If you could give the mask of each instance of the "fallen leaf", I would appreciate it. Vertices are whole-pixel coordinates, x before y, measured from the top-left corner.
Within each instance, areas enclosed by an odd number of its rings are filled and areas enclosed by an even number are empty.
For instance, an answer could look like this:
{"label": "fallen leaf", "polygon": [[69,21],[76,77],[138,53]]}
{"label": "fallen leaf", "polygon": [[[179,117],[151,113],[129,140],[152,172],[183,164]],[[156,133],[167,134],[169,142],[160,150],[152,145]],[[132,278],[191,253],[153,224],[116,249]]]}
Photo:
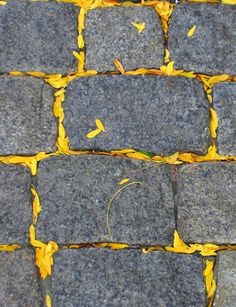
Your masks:
{"label": "fallen leaf", "polygon": [[141,33],[145,28],[145,22],[141,23],[137,24],[139,23],[131,22],[131,26],[132,25],[136,28],[139,33]]}
{"label": "fallen leaf", "polygon": [[97,128],[104,132],[105,130],[104,126],[100,119],[95,119],[95,121]]}
{"label": "fallen leaf", "polygon": [[189,37],[192,37],[195,32],[196,29],[196,25],[194,25],[187,33],[188,38]]}
{"label": "fallen leaf", "polygon": [[129,182],[129,178],[125,178],[119,182],[119,185],[122,185],[128,182]]}
{"label": "fallen leaf", "polygon": [[91,131],[85,136],[89,139],[91,139],[95,137],[101,133],[102,132],[101,129],[97,128],[97,129]]}
{"label": "fallen leaf", "polygon": [[125,71],[123,66],[121,62],[117,59],[116,58],[113,62],[118,71],[123,75],[125,74]]}
{"label": "fallen leaf", "polygon": [[218,125],[218,119],[216,111],[212,108],[210,108],[210,113],[211,117],[210,124],[210,129],[212,138],[214,138],[214,140],[217,136],[216,129],[217,131]]}

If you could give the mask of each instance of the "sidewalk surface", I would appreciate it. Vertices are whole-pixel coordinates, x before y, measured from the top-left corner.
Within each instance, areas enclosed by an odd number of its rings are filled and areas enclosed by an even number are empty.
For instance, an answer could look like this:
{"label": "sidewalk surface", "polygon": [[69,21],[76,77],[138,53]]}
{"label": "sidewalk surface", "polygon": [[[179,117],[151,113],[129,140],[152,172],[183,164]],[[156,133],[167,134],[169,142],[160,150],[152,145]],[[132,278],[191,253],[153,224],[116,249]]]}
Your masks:
{"label": "sidewalk surface", "polygon": [[68,0],[40,1],[10,0],[0,2],[0,287],[0,307],[26,306],[85,307],[89,306],[236,307],[236,26],[236,0],[191,0],[173,3],[150,0],[135,1],[107,0]]}

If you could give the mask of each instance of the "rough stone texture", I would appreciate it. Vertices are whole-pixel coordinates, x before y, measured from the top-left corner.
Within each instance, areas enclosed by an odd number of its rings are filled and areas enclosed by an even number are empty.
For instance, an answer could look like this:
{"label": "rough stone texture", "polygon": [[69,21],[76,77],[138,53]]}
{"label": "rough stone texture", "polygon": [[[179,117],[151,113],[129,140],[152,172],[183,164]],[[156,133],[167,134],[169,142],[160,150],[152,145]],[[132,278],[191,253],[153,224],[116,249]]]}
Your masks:
{"label": "rough stone texture", "polygon": [[[171,244],[174,228],[174,208],[172,190],[170,179],[171,173],[170,166],[152,164],[126,158],[102,156],[68,156],[51,158],[40,162],[38,174],[38,190],[43,208],[37,224],[37,237],[44,241],[54,240],[60,243],[89,242],[102,241],[121,241],[130,243],[151,244]],[[123,178],[129,178],[131,182],[141,182],[141,184],[134,184],[125,188],[117,195],[112,203],[109,218],[109,225],[112,232],[112,239],[109,235],[106,225],[106,214],[109,201],[115,193],[122,187],[119,183]],[[147,167],[139,171],[135,171],[143,167]]]}
{"label": "rough stone texture", "polygon": [[[94,149],[111,151],[115,149],[132,148],[149,151],[160,154],[171,154],[177,151],[195,151],[199,153],[205,153],[210,143],[209,128],[209,107],[201,85],[198,81],[185,78],[150,76],[100,76],[85,78],[72,82],[68,87],[64,104],[65,116],[64,123],[70,138],[70,146],[75,149]],[[95,128],[95,118],[101,119],[107,130],[91,140],[86,137],[87,133]]]}
{"label": "rough stone texture", "polygon": [[176,306],[180,307],[187,306],[205,307],[204,300],[205,293],[204,284],[202,276],[202,261],[200,257],[195,255],[178,255],[169,253],[155,252],[148,254],[142,254],[137,251],[128,251],[90,250],[79,250],[61,251],[55,254],[55,259],[54,272],[52,276],[52,292],[55,306],[75,306],[75,301],[78,306],[158,306]]}
{"label": "rough stone texture", "polygon": [[214,307],[224,307],[235,306],[236,298],[236,264],[235,266],[236,260],[236,251],[226,251],[222,252],[218,252],[218,259],[216,268],[217,286],[216,294],[214,302]]}
{"label": "rough stone texture", "polygon": [[236,83],[231,82],[227,83],[221,83],[217,84],[214,88],[213,94],[214,104],[214,109],[216,110],[219,122],[218,130],[217,131],[218,151],[220,154],[229,155],[236,155]]}
{"label": "rough stone texture", "polygon": [[77,14],[78,10],[73,5],[54,3],[43,3],[37,2],[33,3],[28,1],[14,1],[7,5],[0,7],[0,72],[8,72],[13,70],[28,71],[41,71],[49,73],[61,73],[65,74],[76,70],[76,61],[72,53],[72,51],[77,49]]}
{"label": "rough stone texture", "polygon": [[57,126],[52,111],[52,107],[54,99],[53,94],[53,89],[42,80],[30,77],[16,77],[4,76],[0,78],[0,155],[15,154],[34,154],[40,151],[54,151],[55,149],[54,142],[55,144],[57,133]]}
{"label": "rough stone texture", "polygon": [[[235,59],[236,49],[236,34],[235,27],[236,21],[235,6],[231,5],[216,5],[202,4],[196,3],[198,4],[180,4],[175,7],[171,20],[169,31],[169,37],[168,46],[171,55],[171,59],[175,62],[175,67],[187,70],[193,70],[197,72],[212,74],[228,73],[234,75],[236,72],[236,63]],[[196,25],[196,31],[192,37],[188,37],[187,34],[188,30],[192,28],[193,25]]]}
{"label": "rough stone texture", "polygon": [[28,230],[29,226],[32,221],[32,212],[30,198],[30,174],[29,170],[20,166],[6,165],[0,164],[0,244],[9,243],[26,243],[28,240]]}
{"label": "rough stone texture", "polygon": [[211,163],[206,163],[181,166],[179,172],[178,181],[177,179],[178,187],[177,203],[178,209],[177,228],[182,238],[187,242],[216,243],[236,243],[236,226],[235,222],[236,218],[236,182],[235,178],[236,168],[236,163],[213,162]]}
{"label": "rough stone texture", "polygon": [[12,307],[27,306],[40,307],[42,303],[41,297],[37,280],[37,275],[36,268],[34,264],[34,256],[33,251],[27,248],[28,249],[19,250],[12,252],[0,252],[0,282],[1,286],[0,297],[0,305],[3,307],[11,306]]}
{"label": "rough stone texture", "polygon": [[[153,8],[149,8],[113,7],[115,8],[98,9],[90,11],[86,18],[85,32],[86,52],[86,68],[101,71],[112,71],[116,70],[113,63],[114,59],[120,59],[126,70],[135,69],[141,67],[161,67],[164,55],[164,40],[160,21],[158,16]],[[146,22],[146,27],[140,34],[137,30],[130,22],[142,23]]]}

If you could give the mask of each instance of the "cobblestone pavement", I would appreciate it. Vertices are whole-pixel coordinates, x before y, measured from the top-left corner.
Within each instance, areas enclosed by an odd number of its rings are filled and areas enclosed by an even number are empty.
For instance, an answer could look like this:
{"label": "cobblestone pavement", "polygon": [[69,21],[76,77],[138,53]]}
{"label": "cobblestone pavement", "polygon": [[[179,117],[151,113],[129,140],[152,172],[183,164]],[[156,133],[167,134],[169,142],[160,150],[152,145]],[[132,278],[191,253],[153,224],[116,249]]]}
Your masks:
{"label": "cobblestone pavement", "polygon": [[236,307],[236,48],[236,0],[183,1],[175,4],[153,0],[132,1],[106,0],[68,0],[40,1],[0,1],[0,267],[0,307],[31,306],[85,307],[89,306]]}

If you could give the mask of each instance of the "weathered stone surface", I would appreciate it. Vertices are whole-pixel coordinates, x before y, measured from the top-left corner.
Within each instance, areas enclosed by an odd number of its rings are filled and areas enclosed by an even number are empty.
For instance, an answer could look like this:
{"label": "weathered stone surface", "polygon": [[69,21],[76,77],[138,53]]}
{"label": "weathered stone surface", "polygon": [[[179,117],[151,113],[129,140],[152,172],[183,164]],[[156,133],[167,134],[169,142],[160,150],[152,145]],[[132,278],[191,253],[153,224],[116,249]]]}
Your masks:
{"label": "weathered stone surface", "polygon": [[236,83],[230,82],[228,83],[221,83],[217,84],[214,88],[213,94],[214,104],[214,109],[216,110],[219,122],[217,133],[218,149],[218,153],[226,155],[236,155]]}
{"label": "weathered stone surface", "polygon": [[37,275],[36,268],[34,264],[34,256],[33,251],[27,248],[27,249],[18,250],[13,252],[0,252],[0,264],[1,268],[0,273],[0,282],[1,286],[0,297],[0,305],[4,307],[10,306],[14,307],[23,306],[29,306],[40,307],[42,303],[41,296],[37,280]]}
{"label": "weathered stone surface", "polygon": [[55,150],[54,144],[56,140],[57,132],[57,127],[55,119],[52,112],[52,107],[54,99],[53,95],[53,91],[51,87],[45,84],[43,80],[30,77],[16,77],[4,76],[0,78],[0,155],[15,154],[35,154],[40,151],[51,151]]}
{"label": "weathered stone surface", "polygon": [[[86,149],[111,150],[127,148],[133,148],[161,154],[171,154],[177,151],[195,151],[199,153],[205,153],[209,145],[209,107],[201,85],[198,81],[192,79],[154,76],[100,76],[85,78],[72,82],[68,87],[64,104],[65,116],[64,123],[70,138],[70,144],[73,149]],[[87,133],[95,128],[95,118],[101,119],[104,124],[106,131],[91,140],[86,137]]]}
{"label": "weathered stone surface", "polygon": [[76,70],[76,61],[72,53],[72,51],[77,49],[77,9],[72,5],[68,4],[31,2],[29,1],[14,1],[7,5],[0,7],[0,72],[8,72],[13,70],[28,71],[41,71],[49,73],[61,73],[65,74]]}
{"label": "weathered stone surface", "polygon": [[216,294],[214,302],[214,307],[224,307],[235,306],[236,298],[236,264],[235,266],[236,260],[236,252],[234,251],[224,251],[218,253],[218,259],[216,268],[217,286]]}
{"label": "weathered stone surface", "polygon": [[[102,241],[121,241],[130,243],[151,244],[171,244],[174,228],[174,208],[172,190],[170,179],[171,168],[166,165],[158,165],[125,158],[119,158],[104,156],[67,156],[51,158],[40,162],[38,173],[38,190],[43,208],[37,224],[37,236],[44,241],[54,240],[60,243],[89,242]],[[108,215],[108,223],[113,237],[109,235],[106,218],[110,199],[123,186],[118,183],[125,178],[129,178],[129,183],[140,182],[126,187],[117,194],[110,206],[110,211]]]}
{"label": "weathered stone surface", "polygon": [[28,230],[29,226],[32,221],[32,212],[30,198],[30,174],[29,170],[20,166],[6,165],[0,164],[0,244],[9,243],[26,243],[28,240]]}
{"label": "weathered stone surface", "polygon": [[[86,68],[101,71],[112,71],[116,70],[113,61],[119,58],[126,70],[135,69],[141,67],[161,67],[164,55],[164,40],[160,20],[157,14],[153,8],[144,8],[138,7],[134,8],[128,7],[112,7],[114,8],[99,9],[93,10],[88,13],[86,19],[85,31],[86,51]],[[131,22],[141,23],[145,22],[146,27],[140,34]]]}
{"label": "weathered stone surface", "polygon": [[205,306],[204,302],[205,292],[202,274],[202,261],[200,257],[195,255],[178,255],[169,253],[155,252],[148,254],[142,254],[137,251],[111,251],[103,249],[95,250],[88,250],[84,249],[80,250],[61,251],[55,254],[55,259],[54,272],[52,276],[52,292],[55,306],[74,306],[75,303],[80,306],[157,306],[157,301],[159,306]]}
{"label": "weathered stone surface", "polygon": [[[175,61],[176,68],[188,70],[193,70],[197,72],[212,74],[228,73],[234,75],[236,71],[236,63],[235,59],[236,49],[236,38],[234,25],[236,24],[235,6],[231,5],[217,5],[201,4],[180,4],[175,7],[171,20],[169,31],[168,47],[171,55],[171,59]],[[196,30],[192,37],[188,37],[187,33],[194,25],[196,25]]]}
{"label": "weathered stone surface", "polygon": [[236,243],[236,212],[235,208],[236,204],[236,163],[216,162],[214,163],[207,163],[186,165],[180,167],[179,174],[177,182],[178,186],[177,205],[178,209],[177,228],[182,238],[187,242],[216,243]]}

